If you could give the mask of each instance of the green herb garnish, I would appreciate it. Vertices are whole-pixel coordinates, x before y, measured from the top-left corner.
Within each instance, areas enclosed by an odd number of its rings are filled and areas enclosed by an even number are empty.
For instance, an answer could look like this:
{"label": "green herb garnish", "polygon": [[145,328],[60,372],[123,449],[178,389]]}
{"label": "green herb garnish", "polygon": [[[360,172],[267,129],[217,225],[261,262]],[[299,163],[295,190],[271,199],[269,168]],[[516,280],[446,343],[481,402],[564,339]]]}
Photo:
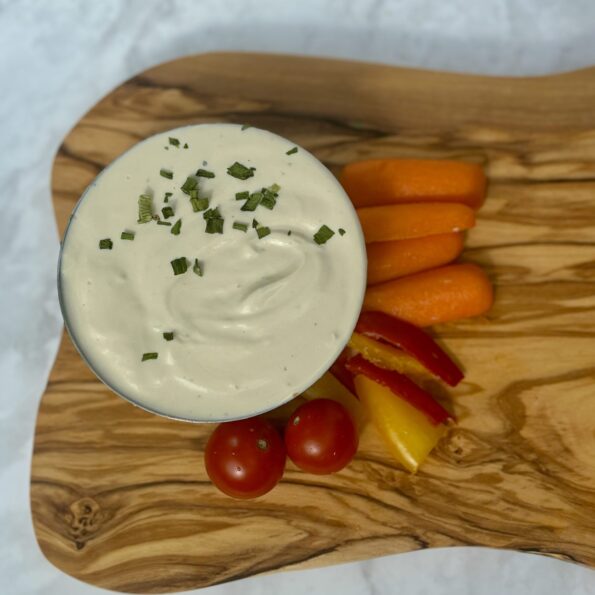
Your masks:
{"label": "green herb garnish", "polygon": [[281,190],[281,186],[275,183],[268,188],[268,190],[276,194]]}
{"label": "green herb garnish", "polygon": [[270,228],[265,226],[259,226],[256,230],[259,239],[261,239],[266,236],[270,234],[271,232]]}
{"label": "green herb garnish", "polygon": [[171,226],[172,224],[171,222],[163,221],[159,221],[161,220],[157,221],[157,225],[167,226]]}
{"label": "green herb garnish", "polygon": [[214,234],[217,233],[222,234],[223,230],[224,220],[221,218],[212,218],[207,220],[206,229],[205,228],[206,233]]}
{"label": "green herb garnish", "polygon": [[291,236],[292,235],[292,231],[290,229],[287,233],[288,236]]}
{"label": "green herb garnish", "polygon": [[220,213],[219,211],[219,207],[214,207],[216,208],[212,208],[208,209],[204,214],[203,212],[203,217],[205,220],[214,219],[218,219],[222,218]]}
{"label": "green herb garnish", "polygon": [[202,169],[198,169],[195,175],[199,177],[210,178],[214,178],[215,174],[213,172],[200,168]]}
{"label": "green herb garnish", "polygon": [[255,192],[250,194],[248,199],[241,208],[242,211],[255,211],[258,206],[262,200],[263,196],[261,192]]}
{"label": "green herb garnish", "polygon": [[167,341],[172,341],[174,338],[174,333],[172,332],[164,332],[163,334],[163,338]]}
{"label": "green herb garnish", "polygon": [[197,189],[198,182],[195,178],[191,177],[187,177],[186,181],[184,183],[181,187],[181,189],[184,193],[188,194],[193,190]]}
{"label": "green herb garnish", "polygon": [[162,213],[164,218],[167,219],[174,216],[175,213],[174,212],[173,208],[169,206],[162,208]]}
{"label": "green herb garnish", "polygon": [[250,195],[249,191],[243,191],[235,194],[235,199],[238,200],[244,200],[248,199]]}
{"label": "green herb garnish", "polygon": [[345,235],[346,231],[342,228],[339,228],[338,231],[341,236]]}
{"label": "green herb garnish", "polygon": [[286,155],[290,155],[294,154],[298,152],[298,148],[299,147],[295,146],[294,147],[286,152]]}
{"label": "green herb garnish", "polygon": [[113,246],[113,243],[111,239],[107,238],[99,241],[99,249],[107,249],[111,250]]}
{"label": "green herb garnish", "polygon": [[179,139],[171,137],[169,137],[169,144],[174,146],[179,147],[180,146],[180,142]]}
{"label": "green herb garnish", "polygon": [[171,234],[175,235],[179,235],[181,230],[182,223],[182,219],[177,219],[179,220],[175,223],[170,231]]}
{"label": "green herb garnish", "polygon": [[150,222],[153,218],[153,211],[152,196],[147,194],[143,194],[139,196],[138,203],[138,208],[139,214],[138,223],[146,223]]}
{"label": "green herb garnish", "polygon": [[239,222],[234,222],[232,228],[238,230],[245,232],[247,232],[248,228],[248,224]]}
{"label": "green herb garnish", "polygon": [[192,269],[195,274],[202,277],[203,275],[203,270],[198,260],[198,259],[195,258],[194,264]]}
{"label": "green herb garnish", "polygon": [[135,238],[135,233],[133,232],[129,232],[125,231],[121,233],[121,240],[134,240]]}
{"label": "green herb garnish", "polygon": [[260,226],[259,222],[254,218],[252,222],[252,228],[256,229],[257,228]]}
{"label": "green herb garnish", "polygon": [[186,257],[181,257],[170,261],[174,274],[175,275],[183,274],[187,271],[188,265]]}
{"label": "green herb garnish", "polygon": [[205,231],[212,234],[217,233],[223,233],[223,228],[224,220],[221,215],[219,211],[219,207],[211,208],[203,213],[203,217],[207,222]]}
{"label": "green herb garnish", "polygon": [[227,168],[227,172],[229,175],[238,179],[245,180],[253,176],[256,168],[252,167],[247,167],[243,165],[238,162],[236,162]]}
{"label": "green herb garnish", "polygon": [[271,210],[275,207],[276,203],[276,198],[274,193],[267,189],[263,189],[262,194],[262,198],[260,204],[267,209]]}
{"label": "green herb garnish", "polygon": [[170,179],[170,180],[173,179],[173,172],[162,168],[161,170],[160,168],[160,175],[165,178]]}
{"label": "green herb garnish", "polygon": [[209,204],[209,198],[199,198],[195,197],[190,199],[190,202],[194,212],[199,212],[204,211],[208,208]]}
{"label": "green herb garnish", "polygon": [[188,143],[185,143],[183,147],[184,149],[188,149],[189,148]]}
{"label": "green herb garnish", "polygon": [[248,124],[244,124],[243,126],[242,124],[241,131],[244,131],[252,127],[252,126]]}
{"label": "green herb garnish", "polygon": [[169,197],[170,197],[174,194],[171,192],[166,192],[164,198],[164,202],[167,203],[169,202]]}
{"label": "green herb garnish", "polygon": [[140,361],[154,360],[158,359],[158,353],[156,352],[147,352],[149,353],[144,353],[142,356],[142,360]]}
{"label": "green herb garnish", "polygon": [[317,244],[321,245],[325,243],[336,233],[326,225],[322,225],[318,231],[314,235],[314,240]]}

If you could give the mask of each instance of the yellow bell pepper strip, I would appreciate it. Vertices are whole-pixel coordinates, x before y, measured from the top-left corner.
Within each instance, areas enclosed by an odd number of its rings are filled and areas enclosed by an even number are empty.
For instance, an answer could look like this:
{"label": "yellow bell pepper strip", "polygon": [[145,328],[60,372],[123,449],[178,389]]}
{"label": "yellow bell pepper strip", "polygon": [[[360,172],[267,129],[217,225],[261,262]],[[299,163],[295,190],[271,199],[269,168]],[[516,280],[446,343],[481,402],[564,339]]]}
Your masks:
{"label": "yellow bell pepper strip", "polygon": [[463,378],[463,373],[453,361],[429,335],[419,328],[408,322],[381,312],[369,311],[361,314],[356,327],[356,332],[399,348],[415,358],[433,374],[451,386],[456,386]]}
{"label": "yellow bell pepper strip", "polygon": [[443,423],[454,417],[427,392],[406,376],[398,372],[381,368],[364,359],[360,354],[347,361],[347,369],[355,375],[361,374],[386,387],[394,393],[396,397],[400,397],[408,402],[414,407],[426,415],[430,422],[436,425]]}
{"label": "yellow bell pepper strip", "polygon": [[443,424],[433,425],[426,416],[406,401],[394,395],[391,390],[362,375],[357,375],[354,380],[358,397],[366,409],[372,422],[379,432],[393,457],[407,470],[415,473],[447,430]]}
{"label": "yellow bell pepper strip", "polygon": [[348,344],[350,348],[359,353],[367,360],[380,367],[414,377],[428,378],[432,377],[426,368],[415,359],[401,350],[356,332],[352,335]]}
{"label": "yellow bell pepper strip", "polygon": [[324,398],[333,400],[338,402],[345,407],[350,414],[359,432],[366,423],[367,415],[365,409],[353,393],[347,390],[343,384],[331,373],[327,372],[313,385],[303,392],[301,396],[307,400],[311,400]]}

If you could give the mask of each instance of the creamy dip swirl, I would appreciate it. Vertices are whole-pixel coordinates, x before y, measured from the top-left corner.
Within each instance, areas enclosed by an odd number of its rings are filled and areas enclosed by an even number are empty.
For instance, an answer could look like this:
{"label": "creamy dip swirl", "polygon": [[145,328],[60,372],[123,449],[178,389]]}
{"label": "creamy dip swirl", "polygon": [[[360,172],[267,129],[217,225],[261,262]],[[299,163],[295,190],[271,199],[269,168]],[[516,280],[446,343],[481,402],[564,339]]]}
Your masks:
{"label": "creamy dip swirl", "polygon": [[[357,217],[345,193],[330,172],[302,147],[287,156],[295,144],[268,131],[225,124],[211,124],[180,128],[153,136],[133,147],[102,172],[80,199],[64,238],[60,271],[61,302],[68,329],[79,349],[98,376],[115,391],[140,406],[160,414],[183,419],[211,421],[244,417],[276,407],[309,386],[325,371],[349,339],[361,306],[366,278],[365,246]],[[188,176],[193,176],[200,167],[216,174],[213,178],[197,177],[200,197],[209,197],[211,208],[218,207],[224,220],[223,233],[206,234],[203,212],[194,212],[188,195],[179,190]],[[183,221],[179,235],[155,221],[138,223],[138,197],[142,194],[152,195],[154,212],[162,217],[161,208],[170,206],[176,212],[167,222]],[[244,200],[236,200],[236,192],[254,192],[275,184],[281,186],[273,210],[259,206],[254,212],[241,211]],[[235,162],[254,168],[253,176],[243,180],[230,176],[226,169]],[[314,241],[314,235],[324,224],[336,233],[321,246]],[[186,257],[189,270],[174,276],[171,260]],[[259,239],[252,219],[271,233]],[[99,249],[99,240],[110,238],[113,249]],[[191,269],[197,258],[204,273],[200,277]],[[235,221],[249,225],[246,232],[232,228]],[[119,239],[122,232],[134,232],[134,241]],[[157,359],[142,361],[143,353],[158,353]],[[171,180],[159,174],[162,168],[174,174]],[[174,339],[166,342],[163,333],[174,332]],[[179,146],[169,144],[169,136],[180,141]],[[173,193],[165,204],[165,192]]]}

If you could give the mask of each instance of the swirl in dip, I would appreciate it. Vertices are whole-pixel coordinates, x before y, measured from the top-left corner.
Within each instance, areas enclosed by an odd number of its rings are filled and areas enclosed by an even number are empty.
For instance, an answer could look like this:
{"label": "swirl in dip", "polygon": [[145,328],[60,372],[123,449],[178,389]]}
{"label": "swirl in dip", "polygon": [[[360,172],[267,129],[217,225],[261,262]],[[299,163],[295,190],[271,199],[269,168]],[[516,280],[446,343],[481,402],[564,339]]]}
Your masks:
{"label": "swirl in dip", "polygon": [[162,415],[194,421],[216,421],[246,417],[274,408],[301,392],[321,376],[347,343],[361,308],[366,278],[365,247],[357,216],[346,194],[330,172],[311,154],[283,138],[263,130],[226,124],[210,124],[179,128],[146,139],[117,159],[87,189],[74,211],[63,241],[59,279],[62,308],[67,327],[76,345],[96,374],[113,390],[139,406]]}

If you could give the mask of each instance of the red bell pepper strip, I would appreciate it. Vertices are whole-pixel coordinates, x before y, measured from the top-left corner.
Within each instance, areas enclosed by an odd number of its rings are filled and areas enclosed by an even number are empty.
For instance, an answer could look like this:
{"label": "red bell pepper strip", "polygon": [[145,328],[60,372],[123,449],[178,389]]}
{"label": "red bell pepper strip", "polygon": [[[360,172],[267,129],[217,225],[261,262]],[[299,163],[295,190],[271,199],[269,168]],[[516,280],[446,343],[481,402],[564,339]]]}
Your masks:
{"label": "red bell pepper strip", "polygon": [[387,387],[397,396],[404,399],[427,416],[430,421],[435,425],[446,422],[454,417],[439,404],[431,395],[416,384],[406,376],[398,372],[378,367],[365,359],[360,354],[348,360],[346,366],[354,375],[361,374],[381,385]]}
{"label": "red bell pepper strip", "polygon": [[401,349],[416,359],[432,373],[451,386],[455,386],[463,379],[463,373],[458,367],[433,339],[422,330],[410,323],[380,312],[370,311],[361,314],[356,327],[356,332],[385,342]]}
{"label": "red bell pepper strip", "polygon": [[350,372],[346,367],[347,362],[349,358],[348,352],[345,348],[333,364],[329,370],[337,380],[355,396],[356,392],[352,374]]}

